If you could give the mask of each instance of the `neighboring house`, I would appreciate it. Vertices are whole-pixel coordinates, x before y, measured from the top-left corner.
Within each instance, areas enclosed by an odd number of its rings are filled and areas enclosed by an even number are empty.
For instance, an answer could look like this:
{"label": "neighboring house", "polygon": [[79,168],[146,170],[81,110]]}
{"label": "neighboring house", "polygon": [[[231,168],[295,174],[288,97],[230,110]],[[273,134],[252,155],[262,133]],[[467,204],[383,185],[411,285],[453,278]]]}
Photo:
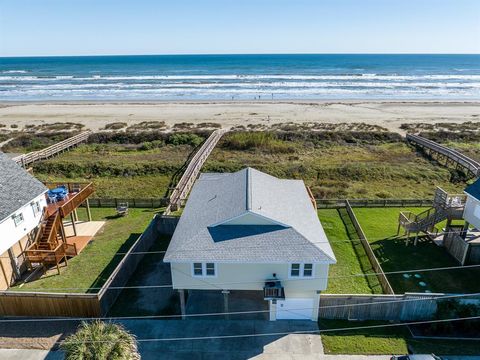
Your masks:
{"label": "neighboring house", "polygon": [[301,180],[282,180],[251,168],[247,168],[234,173],[203,173],[195,183],[165,255],[164,261],[171,264],[172,285],[180,292],[183,316],[185,312],[184,292],[193,289],[220,291],[227,295],[229,291],[262,291],[270,309],[270,319],[306,319],[317,320],[320,293],[327,288],[329,265],[336,263],[335,257],[318,217],[309,191]]}
{"label": "neighboring house", "polygon": [[39,181],[0,151],[0,272],[0,289],[7,289],[20,275],[20,263],[22,260],[21,255],[24,250],[31,239],[31,232],[36,229],[41,220],[43,210],[46,205],[46,199],[45,194],[48,189]]}
{"label": "neighboring house", "polygon": [[480,264],[480,182],[480,178],[476,182],[468,186],[464,191],[467,197],[463,214],[463,217],[466,222],[462,230],[461,239],[457,236],[451,236],[452,241],[446,243],[447,247],[452,255],[458,259],[462,265],[476,264]]}

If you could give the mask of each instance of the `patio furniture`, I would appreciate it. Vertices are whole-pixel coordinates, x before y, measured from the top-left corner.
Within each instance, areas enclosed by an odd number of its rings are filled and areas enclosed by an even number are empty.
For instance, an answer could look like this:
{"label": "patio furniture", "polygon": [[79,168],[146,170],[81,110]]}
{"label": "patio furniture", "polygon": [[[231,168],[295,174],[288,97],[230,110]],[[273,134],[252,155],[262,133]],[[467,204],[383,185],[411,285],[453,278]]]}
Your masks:
{"label": "patio furniture", "polygon": [[128,215],[128,202],[124,203],[120,203],[117,207],[116,209],[117,215],[118,216],[124,216]]}

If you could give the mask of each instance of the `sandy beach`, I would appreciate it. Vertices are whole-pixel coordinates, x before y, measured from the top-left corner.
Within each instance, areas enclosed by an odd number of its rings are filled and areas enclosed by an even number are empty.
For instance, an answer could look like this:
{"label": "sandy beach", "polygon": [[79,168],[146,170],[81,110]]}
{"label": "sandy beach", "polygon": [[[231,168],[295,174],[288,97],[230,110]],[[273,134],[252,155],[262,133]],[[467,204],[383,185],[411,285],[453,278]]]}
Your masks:
{"label": "sandy beach", "polygon": [[218,123],[225,127],[253,124],[261,124],[268,125],[289,122],[299,123],[308,122],[331,123],[364,123],[381,126],[392,131],[401,132],[400,125],[406,123],[435,123],[440,122],[459,123],[469,121],[480,121],[480,102],[388,101],[289,101],[275,102],[261,101],[239,102],[211,102],[94,102],[0,103],[0,123],[9,127],[16,123],[20,129],[28,125],[37,125],[58,122],[72,122],[84,124],[87,128],[95,131],[104,128],[106,124],[117,122],[125,122],[130,125],[144,121],[164,121],[169,125],[184,122],[194,123],[211,122]]}

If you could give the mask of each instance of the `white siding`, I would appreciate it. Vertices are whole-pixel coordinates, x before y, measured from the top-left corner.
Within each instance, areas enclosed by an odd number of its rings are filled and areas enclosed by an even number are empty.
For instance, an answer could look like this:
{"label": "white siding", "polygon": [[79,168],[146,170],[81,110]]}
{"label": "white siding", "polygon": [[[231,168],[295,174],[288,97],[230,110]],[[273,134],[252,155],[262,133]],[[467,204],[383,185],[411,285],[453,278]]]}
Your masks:
{"label": "white siding", "polygon": [[[24,221],[16,227],[12,216],[9,216],[0,223],[0,254],[3,253],[23,238],[36,227],[38,226],[42,213],[41,211],[35,216],[30,202],[17,210],[14,214],[22,213]],[[32,201],[34,202],[39,201],[42,210],[46,205],[46,200],[44,194],[43,194]]]}
{"label": "white siding", "polygon": [[469,195],[468,194],[465,207],[464,214],[464,219],[475,227],[475,228],[480,229],[480,201]]}
{"label": "white siding", "polygon": [[289,279],[289,264],[250,264],[216,263],[216,277],[192,277],[192,263],[171,263],[173,287],[177,289],[233,290],[263,290],[266,279],[271,279],[274,272],[284,287],[287,297],[311,297],[318,290],[325,290],[327,285],[328,271],[328,264],[314,264],[314,278]]}

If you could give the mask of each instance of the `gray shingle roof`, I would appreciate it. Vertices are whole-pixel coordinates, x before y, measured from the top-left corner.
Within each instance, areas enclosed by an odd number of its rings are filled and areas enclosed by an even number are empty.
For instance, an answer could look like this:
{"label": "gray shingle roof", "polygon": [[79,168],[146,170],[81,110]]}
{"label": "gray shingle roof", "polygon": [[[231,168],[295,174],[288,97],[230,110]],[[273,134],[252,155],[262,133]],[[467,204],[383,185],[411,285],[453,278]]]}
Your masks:
{"label": "gray shingle roof", "polygon": [[0,151],[0,222],[12,214],[17,210],[48,190],[42,183],[27,172],[19,165],[12,160],[6,155]]}
{"label": "gray shingle roof", "polygon": [[[282,180],[250,168],[233,173],[202,173],[193,188],[164,258],[165,262],[186,262],[199,261],[268,263],[277,262],[319,262],[334,263],[336,260],[316,212],[313,208],[303,181],[299,180]],[[258,225],[250,225],[253,221]]]}

